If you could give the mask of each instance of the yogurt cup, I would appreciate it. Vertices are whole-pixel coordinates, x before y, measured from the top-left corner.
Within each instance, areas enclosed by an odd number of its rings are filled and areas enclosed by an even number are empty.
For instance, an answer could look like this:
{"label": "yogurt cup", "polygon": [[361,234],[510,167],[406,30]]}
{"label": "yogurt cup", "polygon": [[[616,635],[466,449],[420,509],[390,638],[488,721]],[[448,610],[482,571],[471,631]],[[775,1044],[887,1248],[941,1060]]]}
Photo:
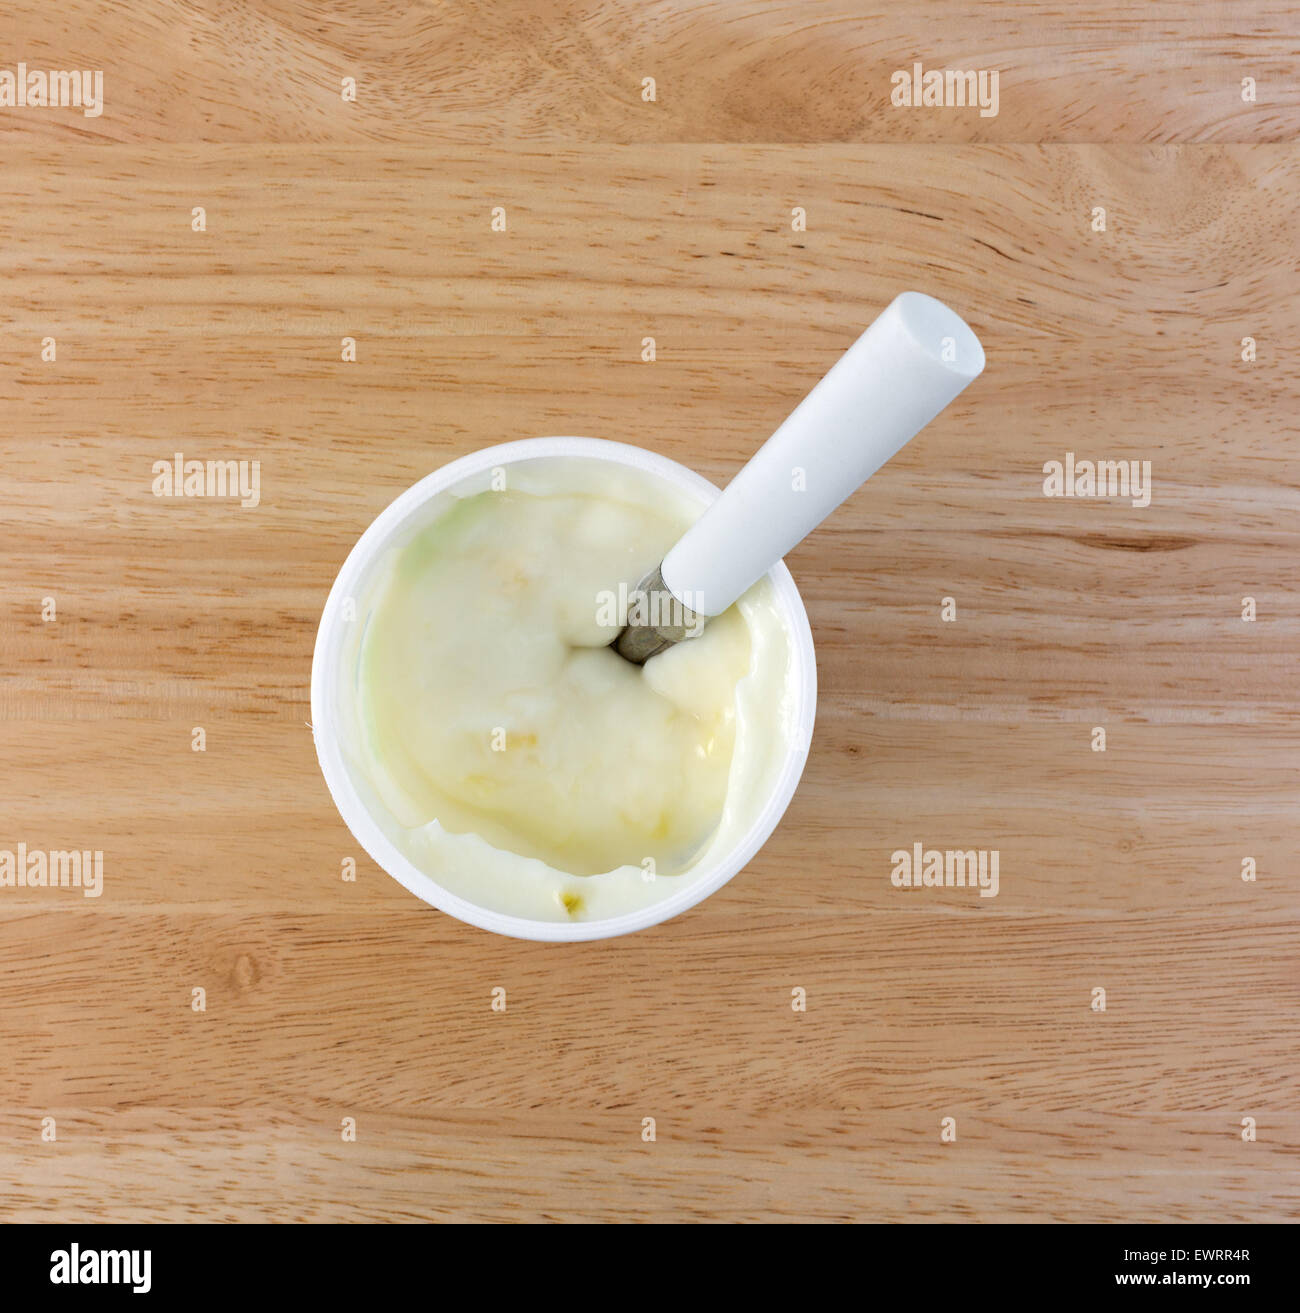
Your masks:
{"label": "yogurt cup", "polygon": [[376,863],[417,897],[464,922],[511,937],[543,941],[582,941],[623,935],[660,923],[697,904],[731,879],[752,859],[778,824],[796,790],[810,747],[816,707],[816,665],[811,632],[801,597],[785,564],[777,564],[768,575],[790,646],[793,733],[771,778],[771,786],[749,825],[728,848],[694,870],[681,889],[652,904],[624,914],[575,922],[536,920],[481,906],[446,888],[414,865],[385,832],[376,798],[345,752],[342,727],[351,676],[344,653],[358,618],[349,614],[348,602],[362,595],[380,560],[420,516],[429,502],[467,478],[520,462],[546,458],[581,458],[609,462],[658,476],[704,506],[719,495],[718,487],[678,462],[636,447],[592,438],[552,437],[495,445],[447,464],[404,492],[375,519],[350,552],[331,589],[324,608],[313,655],[311,691],[312,728],[319,762],[332,798],[353,836]]}

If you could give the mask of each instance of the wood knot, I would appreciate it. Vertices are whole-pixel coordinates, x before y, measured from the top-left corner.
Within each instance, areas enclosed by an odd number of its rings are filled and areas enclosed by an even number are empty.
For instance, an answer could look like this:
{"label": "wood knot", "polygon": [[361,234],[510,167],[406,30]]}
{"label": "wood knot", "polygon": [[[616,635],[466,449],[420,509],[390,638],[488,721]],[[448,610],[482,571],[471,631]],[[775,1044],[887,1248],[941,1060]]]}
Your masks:
{"label": "wood knot", "polygon": [[233,975],[234,984],[240,992],[247,992],[252,989],[259,979],[260,975],[256,962],[250,955],[243,953],[238,956],[234,964]]}

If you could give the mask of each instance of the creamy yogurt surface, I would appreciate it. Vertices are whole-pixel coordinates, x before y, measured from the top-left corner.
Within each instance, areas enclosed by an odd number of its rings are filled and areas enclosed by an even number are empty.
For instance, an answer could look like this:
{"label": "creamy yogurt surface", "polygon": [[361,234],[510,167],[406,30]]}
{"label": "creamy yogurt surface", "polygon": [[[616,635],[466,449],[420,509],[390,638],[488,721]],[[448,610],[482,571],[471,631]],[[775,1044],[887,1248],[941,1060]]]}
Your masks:
{"label": "creamy yogurt surface", "polygon": [[636,667],[608,647],[626,615],[628,593],[703,509],[683,492],[652,474],[590,458],[523,461],[455,487],[385,554],[361,597],[353,686],[356,730],[352,761],[391,822],[385,829],[414,865],[445,887],[480,905],[535,920],[585,920],[635,910],[672,894],[753,823],[791,734],[790,642],[766,579],[700,633]]}

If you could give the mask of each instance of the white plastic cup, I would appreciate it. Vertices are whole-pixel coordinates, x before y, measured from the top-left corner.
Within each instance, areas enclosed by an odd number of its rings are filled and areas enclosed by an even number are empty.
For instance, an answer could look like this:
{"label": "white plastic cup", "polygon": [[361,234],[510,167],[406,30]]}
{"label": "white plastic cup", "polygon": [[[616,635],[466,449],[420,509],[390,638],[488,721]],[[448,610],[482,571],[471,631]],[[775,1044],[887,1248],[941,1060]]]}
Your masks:
{"label": "white plastic cup", "polygon": [[334,582],[323,611],[313,657],[311,692],[312,727],[319,762],[332,798],[353,836],[376,863],[417,897],[464,922],[507,936],[540,941],[585,941],[627,934],[668,920],[713,894],[748,864],[775,829],[795,793],[810,747],[816,708],[816,670],[812,636],[802,600],[787,567],[781,562],[767,573],[789,639],[792,670],[788,685],[795,699],[789,723],[795,726],[768,794],[750,826],[730,849],[701,868],[694,868],[679,891],[634,912],[583,921],[545,921],[505,914],[479,905],[446,889],[418,868],[389,839],[363,799],[341,744],[339,730],[343,651],[352,624],[343,613],[346,599],[358,597],[377,562],[430,500],[469,477],[518,462],[542,458],[584,458],[608,461],[657,475],[707,506],[721,491],[697,473],[666,457],[629,445],[582,437],[535,438],[493,446],[447,464],[403,493],[377,517],[354,546]]}

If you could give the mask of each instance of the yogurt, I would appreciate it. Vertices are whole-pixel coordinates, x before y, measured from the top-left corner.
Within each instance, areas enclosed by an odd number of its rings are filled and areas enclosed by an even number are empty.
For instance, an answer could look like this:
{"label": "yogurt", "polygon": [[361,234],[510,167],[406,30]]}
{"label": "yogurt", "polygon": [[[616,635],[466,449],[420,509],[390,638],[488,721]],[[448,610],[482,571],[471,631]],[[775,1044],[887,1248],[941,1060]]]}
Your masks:
{"label": "yogurt", "polygon": [[608,647],[625,618],[628,590],[658,562],[702,508],[656,475],[594,459],[533,460],[487,472],[452,488],[382,557],[359,599],[351,694],[354,704],[353,769],[365,779],[387,822],[386,833],[417,868],[462,897],[500,912],[541,920],[581,920],[619,915],[667,897],[751,824],[793,733],[790,641],[766,578],[701,633],[636,667]]}

